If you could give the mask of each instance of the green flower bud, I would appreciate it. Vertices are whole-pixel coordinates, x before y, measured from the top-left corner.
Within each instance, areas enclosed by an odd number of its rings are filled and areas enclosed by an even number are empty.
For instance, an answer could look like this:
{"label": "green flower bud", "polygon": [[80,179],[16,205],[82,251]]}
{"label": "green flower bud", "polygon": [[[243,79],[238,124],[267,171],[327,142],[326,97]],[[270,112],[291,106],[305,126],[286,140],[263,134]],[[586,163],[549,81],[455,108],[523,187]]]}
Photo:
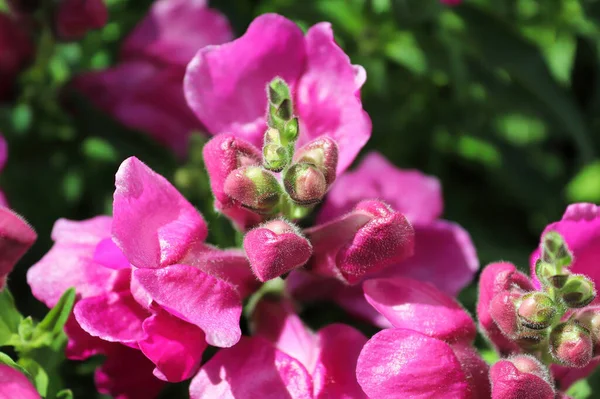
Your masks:
{"label": "green flower bud", "polygon": [[289,162],[289,157],[286,148],[274,143],[266,144],[263,148],[263,166],[267,169],[274,172],[280,172],[286,167]]}
{"label": "green flower bud", "polygon": [[269,83],[267,91],[268,93],[269,102],[277,107],[282,104],[283,101],[287,99],[291,99],[289,86],[282,78],[276,77]]}
{"label": "green flower bud", "polygon": [[315,167],[309,164],[303,163],[298,163],[290,167],[287,171],[284,178],[284,186],[287,193],[293,201],[301,205],[310,205],[320,202],[324,196],[327,190],[327,186],[325,178],[321,172]]}
{"label": "green flower bud", "polygon": [[540,329],[544,329],[550,326],[556,314],[556,307],[554,302],[547,294],[540,292],[532,292],[523,296],[518,309],[518,315],[523,326],[536,330]]}
{"label": "green flower bud", "polygon": [[586,306],[593,301],[596,295],[593,282],[583,275],[570,275],[562,288],[560,289],[559,294],[564,303],[571,308],[581,308]]}
{"label": "green flower bud", "polygon": [[230,173],[225,181],[224,190],[226,194],[246,207],[259,213],[271,213],[279,202],[281,194],[281,188],[277,180],[274,175],[258,166],[245,166],[237,169]]}
{"label": "green flower bud", "polygon": [[570,266],[572,262],[572,255],[568,248],[566,243],[561,235],[553,230],[543,235],[541,247],[541,259],[545,262],[552,264],[560,268]]}
{"label": "green flower bud", "polygon": [[299,133],[299,122],[297,117],[294,117],[285,124],[284,129],[282,134],[282,138],[289,143],[292,143],[296,141],[298,137]]}

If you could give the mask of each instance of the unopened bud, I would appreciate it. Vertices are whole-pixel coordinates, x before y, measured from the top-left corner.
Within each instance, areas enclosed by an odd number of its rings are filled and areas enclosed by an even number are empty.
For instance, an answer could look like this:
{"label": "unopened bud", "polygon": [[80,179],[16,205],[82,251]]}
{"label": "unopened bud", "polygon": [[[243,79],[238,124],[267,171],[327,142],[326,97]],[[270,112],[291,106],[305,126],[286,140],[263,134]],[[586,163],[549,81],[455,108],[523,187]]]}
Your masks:
{"label": "unopened bud", "polygon": [[305,145],[300,149],[297,152],[294,158],[296,162],[310,164],[318,168],[323,174],[325,178],[327,186],[330,186],[334,181],[336,177],[336,172],[338,161],[338,147],[336,142],[332,139],[328,137],[321,137]]}
{"label": "unopened bud", "polygon": [[583,309],[577,312],[572,319],[577,323],[583,326],[590,332],[592,340],[595,344],[594,351],[594,356],[600,355],[600,307],[591,307],[589,308]]}
{"label": "unopened bud", "polygon": [[589,331],[578,323],[572,322],[565,322],[553,328],[550,334],[550,350],[552,355],[559,363],[569,367],[574,367],[579,368],[587,366],[592,359],[593,349],[593,343]]}
{"label": "unopened bud", "polygon": [[240,202],[243,206],[260,213],[269,213],[278,204],[281,193],[281,189],[277,180],[273,174],[257,166],[245,166],[237,169],[231,172],[225,181],[224,188],[225,193],[233,199]]}
{"label": "unopened bud", "polygon": [[263,148],[263,165],[265,168],[274,172],[280,172],[286,167],[289,162],[289,157],[286,148],[278,144],[274,143],[265,144]]}
{"label": "unopened bud", "polygon": [[596,295],[593,282],[589,279],[581,275],[570,275],[564,285],[560,290],[560,294],[562,299],[567,306],[571,308],[581,308],[586,306],[593,301]]}
{"label": "unopened bud", "polygon": [[524,293],[517,290],[506,290],[499,293],[491,300],[489,310],[490,315],[503,334],[509,338],[516,339],[521,331],[521,325],[518,316],[517,310]]}
{"label": "unopened bud", "polygon": [[555,399],[555,394],[553,386],[547,370],[539,361],[531,356],[525,355],[518,355],[507,359],[502,359],[492,366],[489,373],[491,385],[491,399],[511,399],[522,398]]}
{"label": "unopened bud", "polygon": [[276,77],[269,83],[267,91],[268,93],[269,102],[277,106],[281,105],[284,100],[291,98],[289,86],[287,84],[282,78]]}
{"label": "unopened bud", "polygon": [[554,231],[550,231],[543,236],[541,247],[541,257],[542,261],[555,265],[561,268],[570,266],[572,262],[572,255],[568,248],[566,243],[560,234]]}
{"label": "unopened bud", "polygon": [[550,326],[556,313],[556,309],[554,301],[547,295],[541,292],[532,292],[523,296],[518,309],[518,315],[523,326],[535,330],[544,329]]}
{"label": "unopened bud", "polygon": [[310,205],[320,202],[326,193],[327,189],[326,179],[319,169],[307,163],[297,163],[288,169],[285,175],[284,180],[285,190],[293,201],[301,205]]}
{"label": "unopened bud", "polygon": [[282,133],[283,139],[288,142],[294,142],[297,140],[299,133],[299,121],[297,117],[294,117],[285,124],[284,129]]}

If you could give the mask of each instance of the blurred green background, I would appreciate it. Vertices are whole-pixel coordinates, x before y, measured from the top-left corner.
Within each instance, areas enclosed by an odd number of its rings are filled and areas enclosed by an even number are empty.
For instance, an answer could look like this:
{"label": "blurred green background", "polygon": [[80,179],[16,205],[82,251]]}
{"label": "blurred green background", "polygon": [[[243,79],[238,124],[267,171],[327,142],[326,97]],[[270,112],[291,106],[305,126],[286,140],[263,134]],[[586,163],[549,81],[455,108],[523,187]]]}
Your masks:
{"label": "blurred green background", "polygon": [[[445,218],[460,223],[472,234],[482,265],[497,260],[511,260],[524,269],[546,223],[559,219],[567,203],[579,201],[600,202],[600,37],[600,0],[472,0],[450,9],[436,0],[213,0],[210,4],[226,13],[239,37],[255,16],[267,12],[278,12],[306,27],[321,21],[331,21],[338,41],[354,63],[366,67],[368,78],[362,92],[363,103],[373,122],[373,136],[366,149],[380,151],[399,167],[419,169],[440,178],[444,189]],[[233,244],[226,222],[211,212],[212,204],[205,175],[199,171],[201,140],[195,140],[189,160],[180,160],[142,133],[128,130],[93,107],[68,88],[70,77],[85,70],[105,68],[115,63],[121,41],[150,8],[151,0],[107,0],[111,17],[106,27],[74,43],[55,43],[47,37],[37,37],[38,59],[20,78],[17,101],[0,105],[0,128],[9,142],[9,161],[0,181],[12,207],[27,218],[41,237],[10,278],[9,284],[23,313],[41,316],[46,310],[32,298],[25,281],[25,270],[51,247],[49,233],[56,218],[81,219],[110,211],[115,173],[121,161],[133,154],[176,183],[210,220],[213,243]],[[476,294],[472,285],[461,297],[471,309]]]}

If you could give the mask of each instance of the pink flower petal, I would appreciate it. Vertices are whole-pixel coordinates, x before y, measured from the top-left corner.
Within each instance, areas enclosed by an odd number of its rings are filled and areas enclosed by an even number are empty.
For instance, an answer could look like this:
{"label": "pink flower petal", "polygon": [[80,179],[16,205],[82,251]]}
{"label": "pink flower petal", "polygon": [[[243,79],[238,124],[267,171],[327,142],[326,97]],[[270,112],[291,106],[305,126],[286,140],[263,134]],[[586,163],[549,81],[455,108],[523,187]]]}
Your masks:
{"label": "pink flower petal", "polygon": [[8,208],[0,206],[0,292],[4,287],[6,279],[16,264],[20,259],[34,243],[38,236],[28,223],[20,216]]}
{"label": "pink flower petal", "polygon": [[586,377],[593,373],[600,364],[600,358],[596,358],[590,362],[587,366],[580,368],[565,367],[555,364],[551,365],[551,369],[552,375],[561,391],[567,391],[570,386],[577,381]]}
{"label": "pink flower petal", "polygon": [[74,314],[77,321],[83,329],[91,335],[110,342],[118,342],[135,347],[137,347],[137,341],[144,339],[147,335],[142,328],[142,324],[145,319],[150,316],[150,313],[139,305],[134,299],[129,292],[110,292],[103,295],[83,299],[77,302],[74,308]]}
{"label": "pink flower petal", "polygon": [[165,383],[152,375],[154,365],[138,350],[121,345],[115,345],[114,350],[108,355],[104,364],[96,370],[94,377],[97,389],[102,394],[110,395],[115,399],[152,399],[157,397]]}
{"label": "pink flower petal", "polygon": [[56,222],[52,231],[52,237],[55,243],[49,252],[39,261],[28,270],[27,279],[34,296],[49,307],[53,307],[57,303],[64,291],[71,287],[75,287],[79,297],[83,298],[97,296],[111,290],[113,286],[119,282],[119,271],[109,269],[95,262],[93,257],[98,243],[110,236],[111,217],[100,216],[82,221],[73,221],[61,219]]}
{"label": "pink flower petal", "polygon": [[258,146],[262,144],[264,133],[266,129],[265,116],[267,100],[265,87],[275,77],[280,76],[293,87],[303,71],[306,59],[306,52],[303,34],[299,27],[290,20],[275,14],[265,14],[258,17],[252,22],[243,36],[229,43],[218,46],[210,46],[200,49],[188,66],[184,82],[184,90],[189,105],[211,134],[228,132],[245,139]]}
{"label": "pink flower petal", "polygon": [[432,398],[468,398],[469,388],[465,375],[458,360],[451,347],[443,341],[407,329],[388,329],[375,334],[364,346],[357,361],[357,379],[366,394],[372,398],[400,399],[409,398],[419,399]]}
{"label": "pink flower petal", "polygon": [[280,276],[292,270],[305,264],[312,254],[312,247],[309,241],[303,236],[297,232],[295,228],[285,221],[277,220],[265,223],[262,226],[247,232],[244,238],[243,245],[254,273],[260,281],[267,281]]}
{"label": "pink flower petal", "polygon": [[7,161],[8,155],[8,146],[6,141],[2,134],[0,132],[0,172],[5,166]]}
{"label": "pink flower petal", "polygon": [[312,373],[314,385],[313,391],[315,399],[326,399],[330,398],[347,399],[353,399],[368,398],[357,381],[356,372],[357,360],[363,346],[367,342],[367,338],[361,333],[353,328],[342,324],[332,324],[320,330],[317,334],[318,345],[320,349],[316,362],[316,367]]}
{"label": "pink flower petal", "polygon": [[491,367],[490,374],[490,379],[492,386],[492,399],[519,399],[523,398],[534,399],[555,399],[555,393],[550,383],[539,376],[533,373],[521,371],[509,360],[500,360]]}
{"label": "pink flower petal", "polygon": [[512,287],[516,287],[525,291],[533,290],[533,286],[527,276],[517,271],[516,267],[510,263],[504,262],[500,262],[491,264],[484,268],[479,280],[479,296],[477,306],[477,318],[482,330],[501,355],[505,355],[519,351],[519,347],[505,336],[495,322],[490,313],[490,305],[495,296]]}
{"label": "pink flower petal", "polygon": [[452,344],[452,348],[461,365],[470,389],[470,398],[490,398],[491,390],[489,378],[489,367],[476,350],[470,343],[460,342]]}
{"label": "pink flower petal", "polygon": [[184,155],[187,149],[189,136],[192,131],[202,130],[202,125],[188,107],[183,94],[182,87],[184,71],[181,67],[163,66],[142,60],[134,60],[125,62],[107,70],[90,72],[77,76],[74,81],[75,87],[97,107],[113,117],[127,127],[147,133],[160,142],[169,146],[179,155]]}
{"label": "pink flower petal", "polygon": [[272,301],[264,297],[257,305],[252,317],[253,336],[258,336],[266,339],[270,342],[274,344],[276,348],[297,360],[310,372],[314,370],[318,353],[317,342],[317,337],[304,325],[302,321],[293,309],[291,302]]}
{"label": "pink flower petal", "polygon": [[240,296],[233,287],[223,281],[204,273],[195,267],[184,265],[174,265],[159,269],[138,269],[133,272],[140,284],[156,302],[173,315],[199,327],[206,335],[206,342],[213,346],[226,347],[233,346],[240,338],[241,334],[239,323],[242,309]]}
{"label": "pink flower petal", "polygon": [[199,369],[204,351],[207,346],[204,334],[199,328],[175,317],[164,311],[160,310],[157,314],[153,315],[144,321],[143,328],[147,335],[147,338],[139,342],[140,349],[156,366],[154,372],[155,376],[165,381],[176,382],[185,380],[193,376]]}
{"label": "pink flower petal", "polygon": [[9,366],[4,364],[0,364],[0,399],[40,399],[41,397],[33,385],[24,374]]}
{"label": "pink flower petal", "polygon": [[303,145],[320,136],[328,136],[336,141],[339,151],[337,174],[341,175],[353,161],[370,137],[372,128],[369,116],[362,108],[360,100],[355,94],[360,88],[356,83],[356,71],[349,58],[339,46],[334,42],[333,32],[329,23],[319,23],[308,30],[306,37],[307,62],[306,69],[297,86],[296,101],[296,107],[301,124],[300,131],[299,145]]}
{"label": "pink flower petal", "polygon": [[246,398],[250,394],[256,398],[267,399],[312,399],[311,378],[306,370],[299,362],[275,348],[268,342],[260,338],[249,338],[243,337],[237,345],[232,348],[221,350],[202,367],[190,385],[190,399],[200,399],[209,398],[213,399]]}
{"label": "pink flower petal", "polygon": [[153,4],[147,16],[141,21],[127,38],[122,49],[123,58],[130,58],[153,57],[163,62],[181,65],[185,67],[199,49],[209,45],[224,43],[232,39],[232,32],[228,21],[221,13],[207,7],[207,1],[201,0],[159,0]]}
{"label": "pink flower petal", "polygon": [[376,152],[370,152],[353,171],[345,173],[339,177],[329,192],[319,213],[317,220],[321,223],[331,220],[348,212],[358,203],[363,200],[377,198],[387,202],[397,211],[404,214],[412,224],[424,224],[432,222],[442,215],[443,203],[441,187],[438,179],[424,174],[420,171],[400,169],[391,164],[385,157]]}
{"label": "pink flower petal", "polygon": [[75,360],[84,360],[92,356],[100,354],[106,354],[110,352],[114,346],[119,344],[114,343],[103,340],[97,337],[94,337],[81,328],[74,315],[71,314],[65,325],[64,329],[68,339],[67,345],[65,350],[65,354],[68,359]]}
{"label": "pink flower petal", "polygon": [[476,327],[468,313],[462,308],[458,302],[437,289],[433,285],[411,279],[397,277],[392,279],[381,278],[368,280],[363,283],[363,288],[367,301],[389,320],[394,327],[413,330],[429,336],[449,342],[465,341],[472,342],[476,335]]}
{"label": "pink flower petal", "polygon": [[414,255],[404,261],[388,267],[378,274],[378,277],[393,277],[397,276],[410,277],[422,281],[430,282],[444,292],[455,297],[463,288],[471,282],[479,267],[479,262],[474,245],[468,233],[458,224],[442,220],[438,220],[426,225],[414,225],[415,237],[415,248]]}
{"label": "pink flower petal", "polygon": [[198,212],[165,178],[157,174],[135,157],[130,157],[122,163],[117,173],[113,207],[113,239],[131,263],[139,268],[156,268],[176,263],[184,257],[194,243],[204,241],[208,233],[206,223]]}
{"label": "pink flower petal", "polygon": [[130,269],[130,263],[113,241],[112,238],[106,238],[100,241],[96,247],[93,258],[95,262],[109,268],[117,270],[126,269]]}

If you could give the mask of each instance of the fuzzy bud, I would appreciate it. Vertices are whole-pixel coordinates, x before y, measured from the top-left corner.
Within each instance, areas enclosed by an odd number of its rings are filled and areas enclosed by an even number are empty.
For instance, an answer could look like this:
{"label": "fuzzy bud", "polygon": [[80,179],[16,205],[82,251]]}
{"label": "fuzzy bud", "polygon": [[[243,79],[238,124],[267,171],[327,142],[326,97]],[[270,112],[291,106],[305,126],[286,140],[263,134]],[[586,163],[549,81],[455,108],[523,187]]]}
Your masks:
{"label": "fuzzy bud", "polygon": [[301,205],[310,205],[320,202],[326,193],[327,189],[326,179],[319,169],[307,163],[297,163],[288,169],[285,175],[284,180],[285,190],[293,201]]}
{"label": "fuzzy bud", "polygon": [[233,199],[240,202],[243,206],[257,212],[266,213],[270,213],[279,201],[281,193],[281,189],[277,180],[273,174],[257,166],[245,166],[237,169],[230,173],[225,181],[224,188],[225,193]]}
{"label": "fuzzy bud", "polygon": [[265,144],[263,148],[263,165],[265,168],[274,172],[280,172],[286,167],[289,162],[289,159],[286,148],[278,144],[274,143]]}
{"label": "fuzzy bud", "polygon": [[577,312],[573,317],[574,321],[578,323],[584,327],[590,332],[592,340],[595,344],[594,349],[594,356],[600,355],[600,307],[588,307],[590,308],[583,309]]}
{"label": "fuzzy bud", "polygon": [[507,359],[503,359],[493,365],[490,370],[490,381],[492,385],[492,399],[519,399],[524,398],[555,399],[555,393],[549,377],[547,369],[536,359],[528,355],[518,355]]}
{"label": "fuzzy bud", "polygon": [[295,162],[302,163],[306,163],[314,166],[320,170],[324,176],[328,188],[333,183],[336,177],[336,172],[338,161],[338,147],[336,142],[332,139],[328,137],[321,137],[305,145],[297,151],[294,158]]}
{"label": "fuzzy bud", "polygon": [[511,339],[516,339],[521,331],[521,325],[519,320],[517,311],[519,303],[524,294],[520,291],[516,290],[506,290],[497,294],[490,302],[489,311],[490,315],[495,323],[505,336]]}
{"label": "fuzzy bud", "polygon": [[518,315],[523,326],[535,330],[544,329],[550,326],[556,314],[556,309],[554,301],[546,294],[541,292],[531,292],[522,297],[518,310]]}
{"label": "fuzzy bud", "polygon": [[559,363],[568,367],[582,368],[588,365],[592,358],[593,352],[593,344],[590,333],[586,328],[575,322],[565,322],[553,328],[550,334],[550,350],[552,355]]}
{"label": "fuzzy bud", "polygon": [[560,294],[563,301],[569,308],[581,308],[586,306],[592,302],[596,295],[593,282],[583,275],[570,275],[564,285],[560,290]]}
{"label": "fuzzy bud", "polygon": [[309,241],[300,233],[298,228],[286,221],[282,220],[272,220],[248,232],[244,238],[243,245],[253,271],[259,280],[263,282],[277,277],[305,264],[312,254],[312,247]]}
{"label": "fuzzy bud", "polygon": [[554,231],[550,231],[543,236],[541,246],[541,258],[543,262],[546,262],[561,268],[570,266],[573,259],[572,255],[568,248],[566,243],[561,235]]}

